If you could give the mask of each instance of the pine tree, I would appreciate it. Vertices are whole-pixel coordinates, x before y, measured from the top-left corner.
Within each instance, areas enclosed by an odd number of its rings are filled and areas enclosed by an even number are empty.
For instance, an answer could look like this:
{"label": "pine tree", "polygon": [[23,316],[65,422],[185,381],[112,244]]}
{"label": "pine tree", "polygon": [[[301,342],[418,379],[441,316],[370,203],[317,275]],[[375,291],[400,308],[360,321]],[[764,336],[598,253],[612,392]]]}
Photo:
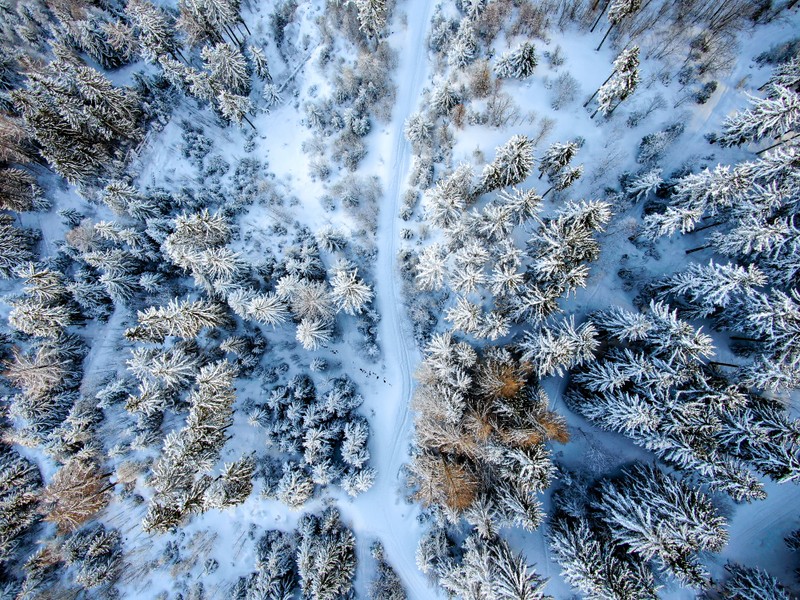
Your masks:
{"label": "pine tree", "polygon": [[729,563],[724,567],[730,575],[722,589],[723,597],[739,600],[789,600],[790,596],[784,587],[773,577],[766,572],[758,568],[749,568],[733,563]]}
{"label": "pine tree", "polygon": [[459,296],[455,305],[446,311],[445,318],[453,324],[453,329],[462,331],[465,333],[476,335],[480,330],[483,319],[483,311],[480,305],[471,302],[462,296]]}
{"label": "pine tree", "polygon": [[[306,280],[298,280],[297,284],[288,297],[292,312],[297,318],[315,320],[324,323],[331,321],[335,313],[332,296],[326,283]],[[276,286],[276,291],[280,297],[282,292]]]}
{"label": "pine tree", "polygon": [[332,335],[332,330],[327,322],[317,318],[305,317],[299,323],[296,330],[296,338],[306,350],[315,350],[326,345],[331,341]]}
{"label": "pine tree", "polygon": [[357,276],[358,271],[355,267],[347,263],[340,263],[334,269],[334,275],[331,280],[331,295],[338,308],[351,315],[358,314],[362,312],[365,305],[371,301],[373,293],[368,285]]}
{"label": "pine tree", "polygon": [[433,140],[433,123],[421,112],[417,112],[410,116],[406,121],[404,131],[405,136],[415,149],[418,154],[422,149],[431,145]]}
{"label": "pine tree", "polygon": [[466,18],[462,20],[456,33],[452,40],[448,53],[448,61],[451,66],[462,68],[467,66],[475,59],[477,51],[477,44],[475,32],[472,24],[470,20]]}
{"label": "pine tree", "polygon": [[[261,323],[274,326],[282,324],[287,321],[289,314],[285,302],[273,293],[266,294],[253,294],[249,299],[246,305],[246,312],[248,317],[252,318]],[[229,303],[231,301],[229,296]]]}
{"label": "pine tree", "polygon": [[496,598],[500,600],[548,600],[552,597],[544,595],[543,590],[546,581],[528,567],[524,558],[513,552],[504,540],[495,538],[487,542],[478,540],[475,536],[471,536],[463,543],[463,554],[460,564],[449,565],[442,570],[439,583],[449,593],[464,598]]}
{"label": "pine tree", "polygon": [[752,181],[741,169],[732,169],[726,166],[717,166],[713,171],[706,169],[699,173],[687,175],[679,179],[674,186],[670,204],[665,213],[649,215],[644,220],[645,235],[652,238],[667,234],[671,235],[678,230],[684,233],[692,231],[705,213],[715,214],[732,206],[742,198]]}
{"label": "pine tree", "polygon": [[375,39],[382,33],[386,25],[388,15],[387,0],[356,0],[355,3],[358,13],[358,18],[361,31],[365,33],[368,38]]}
{"label": "pine tree", "polygon": [[767,282],[767,277],[751,264],[746,268],[731,264],[717,265],[712,261],[706,266],[693,263],[684,271],[664,280],[662,296],[671,295],[684,298],[692,307],[690,314],[695,318],[704,318],[721,309],[725,309],[735,297],[751,294],[754,288],[764,286]]}
{"label": "pine tree", "polygon": [[440,85],[435,88],[431,98],[431,105],[436,115],[448,115],[457,105],[461,103],[461,99],[453,89],[449,80],[445,80]]}
{"label": "pine tree", "polygon": [[539,179],[543,174],[547,174],[549,178],[553,178],[571,162],[578,149],[577,143],[572,142],[562,144],[558,143],[551,145],[539,160]]}
{"label": "pine tree", "polygon": [[109,490],[114,486],[109,483],[107,474],[101,473],[98,466],[92,462],[76,458],[71,460],[58,470],[43,492],[42,498],[45,520],[55,523],[61,533],[71,532],[108,505],[110,498]]}
{"label": "pine tree", "polygon": [[602,39],[597,49],[599,51],[612,29],[617,25],[625,18],[638,11],[641,7],[641,0],[612,0],[609,5],[607,14],[610,25],[606,33]]}
{"label": "pine tree", "polygon": [[161,352],[148,348],[133,348],[132,357],[127,361],[128,369],[142,382],[149,378],[157,379],[168,389],[173,390],[187,387],[195,378],[199,369],[198,357],[187,344],[178,343],[170,348]]}
{"label": "pine tree", "polygon": [[172,20],[165,11],[146,0],[129,0],[126,6],[126,12],[134,28],[135,38],[138,42],[140,55],[148,62],[156,63],[163,57],[168,56],[176,60],[179,51],[174,32],[175,28]]}
{"label": "pine tree", "polygon": [[131,62],[136,58],[139,48],[139,43],[134,34],[133,27],[127,23],[121,20],[103,22],[100,26],[104,34],[108,44],[120,57],[125,62]]}
{"label": "pine tree", "polygon": [[39,72],[27,74],[27,88],[12,91],[12,99],[41,148],[41,154],[57,172],[73,183],[108,171],[112,166],[120,147],[138,140],[141,136],[139,100],[135,92],[114,87],[109,80],[91,68],[57,59]]}
{"label": "pine tree", "polygon": [[390,564],[387,562],[384,549],[380,541],[375,541],[370,548],[371,555],[377,563],[377,567],[374,572],[374,576],[370,583],[369,590],[369,600],[406,600],[407,597],[401,581],[397,574]]}
{"label": "pine tree", "polygon": [[754,97],[749,97],[752,107],[727,118],[723,125],[723,131],[718,140],[722,146],[736,146],[752,142],[757,142],[765,138],[778,138],[797,129],[800,124],[800,94],[778,84],[770,88],[767,98],[761,99]]}
{"label": "pine tree", "polygon": [[625,187],[625,191],[628,196],[638,201],[648,197],[652,193],[659,189],[663,182],[660,169],[653,169],[631,180]]}
{"label": "pine tree", "polygon": [[24,289],[25,294],[22,298],[10,302],[12,309],[8,317],[9,325],[30,335],[47,338],[57,338],[74,322],[75,312],[70,303],[70,295],[64,283],[61,273],[47,269],[39,269],[31,262],[27,266],[19,267],[16,271],[19,276],[24,277],[27,285]]}
{"label": "pine tree", "polygon": [[121,574],[123,553],[121,535],[117,529],[107,529],[101,524],[95,524],[88,527],[74,532],[67,539],[61,549],[62,556],[68,564],[76,567],[75,581],[88,590],[103,585],[113,584]]}
{"label": "pine tree", "polygon": [[300,587],[304,597],[325,600],[346,597],[352,591],[352,583],[356,568],[355,539],[353,532],[341,524],[338,511],[330,508],[320,517],[304,514],[299,526],[299,540],[297,550],[296,561],[300,578]]}
{"label": "pine tree", "polygon": [[612,547],[602,541],[584,517],[571,517],[562,515],[551,523],[549,534],[550,547],[562,569],[561,574],[572,587],[580,591],[588,598],[594,600],[656,600],[658,596],[652,572],[642,561],[636,560],[631,553],[624,560],[615,555]]}
{"label": "pine tree", "polygon": [[257,76],[268,84],[272,83],[272,78],[270,73],[267,59],[265,54],[262,49],[254,45],[250,45],[247,50],[254,67]]}
{"label": "pine tree", "polygon": [[693,586],[701,586],[706,582],[707,574],[697,560],[697,553],[704,551],[720,551],[727,542],[726,521],[716,510],[708,497],[698,489],[693,488],[652,466],[637,465],[625,471],[621,479],[616,482],[606,480],[601,485],[599,499],[594,505],[609,528],[614,543],[624,546],[644,560],[655,559],[661,569],[670,573],[681,581]]}
{"label": "pine tree", "polygon": [[219,43],[214,46],[206,46],[202,49],[201,54],[206,68],[211,72],[211,82],[221,90],[231,94],[246,95],[250,89],[250,81],[248,73],[246,60],[239,50],[227,43]]}
{"label": "pine tree", "polygon": [[538,58],[533,44],[527,41],[522,43],[519,47],[512,51],[505,52],[498,60],[494,68],[495,74],[499,77],[524,79],[532,75],[538,63]]}
{"label": "pine tree", "polygon": [[11,448],[4,446],[0,452],[0,541],[0,564],[5,570],[8,563],[14,560],[25,535],[38,520],[37,509],[38,497],[42,482],[38,468]]}
{"label": "pine tree", "polygon": [[16,228],[12,225],[13,219],[5,215],[0,215],[0,278],[6,279],[12,276],[14,270],[18,265],[30,262],[34,259],[33,251],[33,245],[34,239],[27,231]]}
{"label": "pine tree", "polygon": [[185,33],[190,44],[195,45],[206,41],[216,44],[224,42],[223,35],[227,34],[231,41],[240,44],[231,27],[242,21],[239,12],[238,3],[215,0],[180,0],[178,4],[180,15],[177,21],[177,26]]}
{"label": "pine tree", "polygon": [[254,129],[255,127],[246,115],[253,111],[253,103],[245,96],[229,93],[223,89],[219,93],[217,97],[219,108],[225,118],[241,126],[243,120],[248,122]]}
{"label": "pine tree", "polygon": [[174,336],[190,339],[196,337],[203,328],[220,326],[227,321],[227,317],[222,307],[218,304],[202,300],[192,301],[187,299],[182,302],[174,298],[167,306],[159,307],[151,307],[145,310],[137,312],[139,326],[126,330],[125,335],[128,339],[136,340],[140,339],[148,341],[163,341],[166,336]]}
{"label": "pine tree", "polygon": [[591,322],[584,323],[576,329],[573,319],[561,321],[556,327],[545,326],[536,333],[526,332],[524,340],[520,345],[523,360],[531,362],[539,377],[555,374],[562,375],[565,370],[592,360],[598,345],[597,332]]}
{"label": "pine tree", "polygon": [[211,484],[205,499],[205,505],[210,508],[227,508],[241,504],[250,496],[253,487],[252,480],[256,465],[253,456],[246,456],[235,462],[225,464],[219,477]]}
{"label": "pine tree", "polygon": [[21,212],[45,208],[47,202],[41,197],[42,193],[33,176],[26,171],[16,168],[0,168],[0,209]]}
{"label": "pine tree", "polygon": [[519,184],[526,179],[533,169],[533,142],[524,135],[515,135],[505,144],[497,148],[495,159],[483,169],[481,187],[481,191],[490,191],[500,188]]}
{"label": "pine tree", "polygon": [[614,62],[614,70],[611,77],[597,90],[598,102],[598,108],[595,112],[599,111],[608,116],[616,109],[619,104],[633,94],[640,80],[639,71],[639,46],[634,46],[623,51]]}
{"label": "pine tree", "polygon": [[443,247],[440,244],[434,243],[425,248],[420,254],[416,269],[416,281],[419,288],[424,291],[429,290],[441,289],[444,283],[444,279],[447,271],[446,266],[446,259]]}

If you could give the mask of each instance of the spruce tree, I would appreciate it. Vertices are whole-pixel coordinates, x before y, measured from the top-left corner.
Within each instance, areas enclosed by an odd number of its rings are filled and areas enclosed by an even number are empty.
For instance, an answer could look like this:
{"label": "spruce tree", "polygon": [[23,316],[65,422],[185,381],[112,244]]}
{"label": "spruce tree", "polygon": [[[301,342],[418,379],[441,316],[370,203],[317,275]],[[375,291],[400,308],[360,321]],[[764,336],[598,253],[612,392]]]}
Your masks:
{"label": "spruce tree", "polygon": [[538,63],[538,58],[533,44],[526,41],[513,51],[509,51],[505,53],[500,57],[495,65],[494,70],[498,77],[524,79],[532,75]]}
{"label": "spruce tree", "polygon": [[487,192],[500,188],[519,184],[529,176],[533,168],[533,142],[524,135],[515,135],[505,144],[497,148],[495,159],[484,168],[481,178],[481,190]]}

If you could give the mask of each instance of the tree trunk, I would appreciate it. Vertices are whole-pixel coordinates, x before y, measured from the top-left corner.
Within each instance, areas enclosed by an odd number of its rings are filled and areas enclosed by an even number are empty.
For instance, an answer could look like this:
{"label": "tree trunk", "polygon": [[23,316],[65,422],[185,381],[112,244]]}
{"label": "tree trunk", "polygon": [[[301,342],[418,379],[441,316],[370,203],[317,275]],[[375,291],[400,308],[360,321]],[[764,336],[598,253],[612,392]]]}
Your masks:
{"label": "tree trunk", "polygon": [[254,125],[246,115],[243,115],[243,119],[255,130],[256,130],[256,127]]}
{"label": "tree trunk", "polygon": [[781,140],[776,143],[756,152],[756,155],[760,155],[763,153],[775,148],[783,145],[791,141],[795,140],[799,136],[794,136],[794,137]]}
{"label": "tree trunk", "polygon": [[594,31],[600,20],[605,13],[607,7],[607,3],[606,5],[603,9],[598,16],[596,20],[592,26],[590,30],[590,33]]}
{"label": "tree trunk", "polygon": [[699,228],[694,229],[689,233],[694,233],[718,226],[723,224],[723,222],[715,222],[710,224],[709,224]]}
{"label": "tree trunk", "polygon": [[224,28],[227,33],[232,39],[235,43],[237,47],[241,47],[242,44],[231,28],[227,25],[223,25]]}
{"label": "tree trunk", "polygon": [[552,186],[541,196],[542,200],[554,189],[554,186]]}
{"label": "tree trunk", "polygon": [[711,247],[711,244],[707,244],[702,246],[701,246],[688,250],[684,251],[687,255],[701,250],[706,249]]}
{"label": "tree trunk", "polygon": [[597,47],[596,51],[599,51],[610,33],[614,26],[612,23],[604,36],[601,41],[599,46]]}
{"label": "tree trunk", "polygon": [[711,365],[722,366],[734,368],[739,368],[739,365],[729,363],[714,361],[709,361],[708,364]]}
{"label": "tree trunk", "polygon": [[592,114],[590,118],[591,119],[593,119],[599,110],[599,108],[597,108]]}
{"label": "tree trunk", "polygon": [[243,19],[240,19],[239,23],[244,26],[244,27],[247,32],[247,34],[252,36],[252,34],[248,27],[246,23]]}
{"label": "tree trunk", "polygon": [[583,105],[584,108],[592,101],[599,91],[605,84],[607,84],[617,71],[616,68],[611,74],[592,95]]}

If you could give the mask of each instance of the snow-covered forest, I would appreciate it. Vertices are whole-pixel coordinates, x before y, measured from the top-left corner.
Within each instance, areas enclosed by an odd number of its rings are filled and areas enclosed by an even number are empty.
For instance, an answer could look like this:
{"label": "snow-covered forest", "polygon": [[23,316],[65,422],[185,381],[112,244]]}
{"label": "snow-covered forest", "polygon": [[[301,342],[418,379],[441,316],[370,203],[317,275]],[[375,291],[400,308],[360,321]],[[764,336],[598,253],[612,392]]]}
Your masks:
{"label": "snow-covered forest", "polygon": [[0,599],[315,600],[573,600],[790,600],[800,589],[800,2],[783,0],[0,0]]}

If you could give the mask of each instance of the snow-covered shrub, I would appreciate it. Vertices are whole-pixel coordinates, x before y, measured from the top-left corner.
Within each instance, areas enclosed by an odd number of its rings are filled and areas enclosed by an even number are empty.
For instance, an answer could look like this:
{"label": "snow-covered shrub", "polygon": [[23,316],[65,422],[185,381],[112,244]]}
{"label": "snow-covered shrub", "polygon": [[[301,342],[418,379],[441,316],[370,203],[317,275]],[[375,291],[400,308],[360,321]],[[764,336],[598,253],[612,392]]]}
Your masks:
{"label": "snow-covered shrub", "polygon": [[551,106],[554,110],[558,110],[572,103],[575,99],[579,90],[579,85],[577,80],[569,73],[565,71],[559,74],[552,84],[550,95],[551,99]]}
{"label": "snow-covered shrub", "polygon": [[651,165],[657,163],[664,155],[676,139],[683,133],[684,127],[683,123],[676,123],[664,129],[647,135],[642,138],[638,149],[637,162],[644,165]]}
{"label": "snow-covered shrub", "polygon": [[338,484],[352,495],[366,491],[371,485],[375,474],[368,464],[369,454],[367,446],[369,431],[368,423],[355,412],[362,400],[351,380],[345,377],[333,379],[329,390],[319,396],[310,377],[293,377],[286,385],[274,388],[268,395],[266,403],[255,406],[250,415],[250,424],[264,428],[269,448],[289,457],[276,481],[268,486],[267,495],[299,509],[314,494],[316,485]]}

